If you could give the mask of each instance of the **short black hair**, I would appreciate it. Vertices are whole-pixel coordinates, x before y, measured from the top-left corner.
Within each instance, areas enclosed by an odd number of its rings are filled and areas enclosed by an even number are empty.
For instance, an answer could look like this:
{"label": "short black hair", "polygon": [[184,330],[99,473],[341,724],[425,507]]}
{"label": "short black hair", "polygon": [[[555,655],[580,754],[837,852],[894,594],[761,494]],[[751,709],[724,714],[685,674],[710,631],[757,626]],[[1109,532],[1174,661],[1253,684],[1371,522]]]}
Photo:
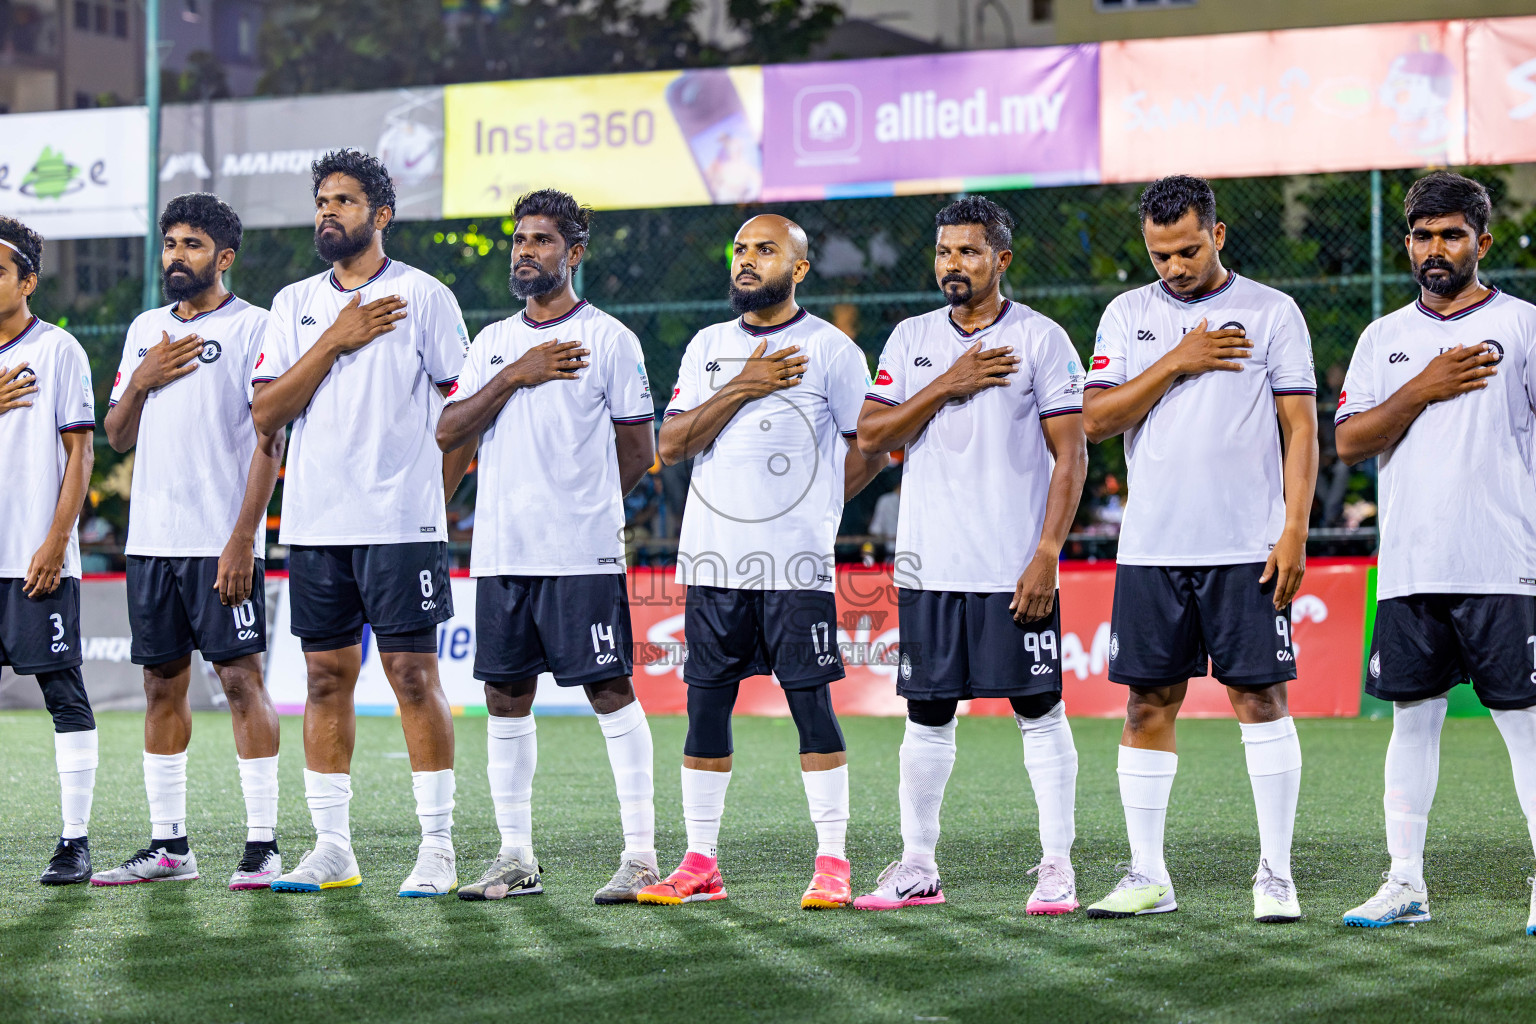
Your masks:
{"label": "short black hair", "polygon": [[[392,178],[387,168],[378,158],[354,149],[344,148],[325,153],[312,163],[312,193],[315,197],[325,179],[334,174],[341,174],[351,177],[362,185],[372,213],[383,207],[389,207],[393,213],[398,213],[396,194]],[[385,227],[386,238],[394,219],[393,215],[390,224]]]}
{"label": "short black hair", "polygon": [[1487,189],[1478,181],[1448,170],[1437,170],[1418,179],[1408,190],[1404,204],[1405,217],[1409,228],[1419,219],[1445,216],[1461,213],[1476,235],[1485,233],[1492,214],[1492,203]]}
{"label": "short black hair", "polygon": [[519,221],[528,216],[547,216],[555,221],[558,229],[568,248],[577,244],[589,245],[592,211],[589,207],[581,205],[572,195],[556,189],[547,188],[527,193],[518,198],[513,209],[514,220]]}
{"label": "short black hair", "polygon": [[1191,210],[1195,211],[1201,229],[1210,231],[1216,223],[1216,198],[1210,183],[1205,179],[1188,175],[1171,175],[1152,182],[1142,192],[1139,201],[1139,212],[1143,224],[1150,219],[1154,225],[1165,226],[1178,222]]}
{"label": "short black hair", "polygon": [[213,241],[217,251],[231,249],[238,252],[241,244],[243,231],[240,219],[233,209],[213,193],[199,192],[180,195],[170,200],[158,221],[161,236],[166,235],[175,225],[185,225],[206,234]]}
{"label": "short black hair", "polygon": [[31,274],[40,274],[42,266],[43,238],[36,232],[17,220],[6,217],[0,217],[0,238],[16,248],[10,253],[19,270],[19,276],[23,278]]}
{"label": "short black hair", "polygon": [[935,230],[946,226],[969,225],[980,225],[984,227],[986,241],[994,252],[1010,251],[1012,247],[1012,233],[1015,223],[1013,216],[1002,206],[983,196],[967,196],[951,202],[935,215]]}

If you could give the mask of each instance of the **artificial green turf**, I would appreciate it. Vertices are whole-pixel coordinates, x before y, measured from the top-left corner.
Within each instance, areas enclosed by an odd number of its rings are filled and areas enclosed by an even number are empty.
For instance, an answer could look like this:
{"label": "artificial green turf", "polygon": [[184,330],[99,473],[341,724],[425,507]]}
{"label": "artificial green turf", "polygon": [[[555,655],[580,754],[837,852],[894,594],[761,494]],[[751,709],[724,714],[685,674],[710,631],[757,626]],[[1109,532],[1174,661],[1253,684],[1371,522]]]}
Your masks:
{"label": "artificial green turf", "polygon": [[[0,1020],[180,1021],[720,1021],[1287,1020],[1529,1020],[1536,1016],[1535,939],[1524,936],[1531,850],[1513,795],[1506,752],[1490,721],[1448,721],[1428,855],[1433,923],[1375,931],[1342,928],[1339,914],[1372,894],[1384,865],[1380,768],[1390,723],[1342,720],[1300,722],[1306,764],[1294,860],[1305,920],[1296,925],[1254,925],[1248,885],[1258,853],[1250,792],[1235,724],[1186,721],[1167,841],[1181,910],[1144,919],[1030,918],[1023,911],[1037,849],[1034,808],[1011,719],[960,722],[958,764],[947,794],[940,857],[948,905],[880,914],[797,909],[814,851],[789,721],[741,719],[720,855],[730,899],[681,907],[595,907],[589,898],[617,865],[617,808],[600,732],[590,718],[542,718],[534,814],[546,894],[501,902],[399,899],[393,892],[412,864],[418,837],[400,728],[392,719],[359,720],[352,821],[364,886],[315,896],[225,890],[243,840],[243,811],[227,719],[196,716],[188,810],[202,881],[105,889],[45,889],[34,882],[57,833],[57,789],[47,717],[18,711],[0,715],[0,878],[9,906],[0,920]],[[861,888],[899,851],[896,756],[901,720],[845,719],[852,761],[851,856]],[[1114,769],[1118,722],[1074,720],[1081,761],[1075,858],[1085,904],[1109,890],[1126,851]],[[92,836],[98,868],[129,854],[147,838],[137,715],[106,714]],[[473,880],[498,845],[487,790],[483,722],[459,719],[457,841],[462,881]],[[666,871],[683,852],[676,766],[684,724],[655,717],[659,843]],[[280,837],[288,864],[303,853],[310,830],[302,794],[299,721],[285,718]]]}

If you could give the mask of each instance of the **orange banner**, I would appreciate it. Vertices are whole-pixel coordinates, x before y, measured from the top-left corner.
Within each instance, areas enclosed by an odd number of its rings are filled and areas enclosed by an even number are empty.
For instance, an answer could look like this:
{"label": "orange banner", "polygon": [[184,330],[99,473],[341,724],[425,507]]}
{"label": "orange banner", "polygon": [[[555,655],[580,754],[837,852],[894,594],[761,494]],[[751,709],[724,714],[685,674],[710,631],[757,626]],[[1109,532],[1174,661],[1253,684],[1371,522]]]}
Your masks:
{"label": "orange banner", "polygon": [[1106,43],[1101,48],[1101,115],[1102,169],[1104,181],[1143,181],[1174,173],[1197,173],[1218,178],[1466,163],[1465,22],[1442,21]]}
{"label": "orange banner", "polygon": [[[1356,716],[1359,712],[1364,607],[1368,564],[1322,562],[1310,566],[1292,613],[1299,677],[1290,687],[1290,710],[1299,716]],[[899,647],[895,593],[888,571],[839,568],[838,577],[838,639],[847,668],[847,679],[832,686],[835,708],[841,714],[904,715],[906,703],[894,693]],[[1113,565],[1089,567],[1063,566],[1061,582],[1064,697],[1069,715],[1121,718],[1125,707],[1126,688],[1110,682],[1106,674],[1111,635],[1110,620],[1114,580]],[[651,714],[678,714],[686,712],[686,689],[681,677],[685,589],[674,582],[672,570],[630,570],[630,602],[636,653],[633,679],[641,701]],[[769,677],[755,677],[741,684],[737,713],[781,716],[789,713],[780,689]],[[1224,688],[1210,679],[1194,681],[1182,713],[1199,717],[1223,717],[1232,714]],[[961,714],[1011,714],[1005,700],[978,700],[962,705]]]}
{"label": "orange banner", "polygon": [[1468,134],[1469,163],[1494,164],[1536,161],[1536,17],[1470,21],[1467,33],[1467,77],[1470,113]]}

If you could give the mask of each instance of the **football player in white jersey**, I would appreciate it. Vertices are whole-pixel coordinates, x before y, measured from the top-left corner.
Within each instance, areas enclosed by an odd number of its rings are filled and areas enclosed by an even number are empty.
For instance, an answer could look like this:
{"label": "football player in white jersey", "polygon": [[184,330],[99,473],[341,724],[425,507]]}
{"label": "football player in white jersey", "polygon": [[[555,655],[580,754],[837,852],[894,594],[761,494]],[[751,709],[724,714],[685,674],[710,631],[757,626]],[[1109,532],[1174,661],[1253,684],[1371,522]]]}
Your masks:
{"label": "football player in white jersey", "polygon": [[[1536,416],[1536,307],[1479,281],[1478,264],[1489,248],[1490,198],[1481,183],[1441,170],[1418,180],[1406,195],[1407,251],[1421,292],[1416,301],[1368,325],[1355,350],[1340,398],[1335,435],[1340,457],[1349,464],[1379,457],[1380,542],[1376,617],[1365,692],[1394,704],[1393,729],[1386,753],[1384,809],[1390,866],[1376,895],[1344,916],[1345,924],[1368,927],[1430,920],[1423,852],[1439,771],[1439,742],[1450,690],[1468,679],[1507,743],[1518,802],[1536,845],[1536,477],[1531,446]],[[1526,933],[1536,935],[1536,893],[1534,888]]]}
{"label": "football player in white jersey", "polygon": [[160,217],[163,289],[171,304],[138,315],[129,329],[104,425],[109,441],[119,453],[136,448],[126,551],[132,662],[143,666],[146,699],[144,772],[151,827],[150,842],[119,866],[93,875],[94,886],[199,878],[186,823],[187,754],[192,722],[188,693],[193,649],[213,665],[228,700],[247,815],[247,847],[228,885],[235,890],[267,888],[282,872],[276,834],[279,722],[264,685],[262,659],[266,649],[264,562],[266,513],[282,460],[283,433],[258,436],[249,411],[250,373],[261,349],[268,313],[228,292],[223,277],[239,251],[243,228],[235,211],[213,194],[199,193],[173,197]]}
{"label": "football player in white jersey", "polygon": [[1078,908],[1070,850],[1073,842],[1077,755],[1061,699],[1060,612],[1057,597],[1058,562],[1086,480],[1087,458],[1081,411],[1085,373],[1065,332],[1045,316],[1002,297],[1000,287],[1012,258],[1012,215],[985,197],[971,196],[951,203],[936,215],[935,275],[948,306],[899,323],[886,345],[859,421],[859,446],[868,453],[906,449],[894,568],[902,651],[896,692],[907,699],[908,715],[900,752],[902,857],[884,870],[874,891],[855,900],[857,909],[881,910],[944,902],[935,856],[942,799],[954,762],[958,701],[981,697],[1007,697],[1023,735],[1024,760],[1038,805],[1042,856],[1034,869],[1038,882],[1026,905],[1029,914],[1064,914]]}
{"label": "football player in white jersey", "polygon": [[684,680],[688,687],[688,730],[681,773],[688,850],[676,872],[640,893],[639,902],[667,904],[726,898],[716,854],[733,749],[730,722],[741,679],[772,672],[783,689],[799,733],[802,778],[818,839],[813,878],[800,903],[805,908],[842,907],[851,902],[851,873],[845,850],[849,803],[845,744],[832,707],[829,684],[845,675],[837,640],[833,545],[844,502],[863,488],[889,462],[885,453],[866,457],[853,442],[869,376],[865,356],[847,336],[797,305],[794,290],[809,270],[805,231],[780,215],[761,215],[748,220],[734,236],[730,299],[740,318],[703,329],[689,342],[658,441],[664,463],[695,459],[679,545],[678,581],[687,585]]}
{"label": "football player in white jersey", "polygon": [[620,806],[625,843],[617,873],[594,897],[598,905],[634,902],[641,888],[660,880],[654,844],[653,751],[649,723],[631,688],[632,642],[624,566],[624,499],[655,462],[654,409],[639,341],[632,332],[576,295],[573,279],[590,239],[590,212],[566,193],[547,188],[521,197],[515,205],[509,288],[526,306],[519,314],[491,325],[477,336],[436,432],[444,452],[480,438],[471,575],[477,577],[475,677],[484,681],[488,711],[488,776],[502,847],[480,880],[459,890],[462,900],[494,899],[542,892],[540,871],[532,850],[531,793],[538,751],[533,706],[539,673],[550,671],[558,685],[583,687],[605,737]]}
{"label": "football player in white jersey", "polygon": [[1117,765],[1132,855],[1130,869],[1112,893],[1086,910],[1093,917],[1124,917],[1173,911],[1177,906],[1163,850],[1164,821],[1176,766],[1175,721],[1190,679],[1208,671],[1225,686],[1240,726],[1258,819],[1260,857],[1253,888],[1255,920],[1278,923],[1300,919],[1289,858],[1301,768],[1300,742],[1288,711],[1286,683],[1297,676],[1289,607],[1304,574],[1305,543],[1318,461],[1314,375],[1309,336],[1300,311],[1290,297],[1226,270],[1219,258],[1227,230],[1216,218],[1215,195],[1205,180],[1178,174],[1153,183],[1142,193],[1139,210],[1145,244],[1159,280],[1115,297],[1102,317],[1084,400],[1084,429],[1094,443],[1124,434],[1129,494],[1118,549],[1108,679],[1129,687],[1127,714]]}
{"label": "football player in white jersey", "polygon": [[51,861],[39,880],[47,886],[85,882],[91,875],[91,860],[87,834],[98,756],[97,732],[81,669],[79,551],[76,524],[87,494],[93,461],[94,401],[89,364],[84,349],[71,334],[32,315],[28,305],[42,266],[43,238],[20,222],[0,216],[0,381],[5,381],[8,407],[0,410],[0,451],[4,451],[7,482],[0,494],[0,648],[0,661],[19,675],[35,675],[54,724],[56,764],[61,786],[63,827]]}
{"label": "football player in white jersey", "polygon": [[278,292],[253,377],[255,428],[265,435],[292,423],[279,540],[289,547],[291,627],[305,651],[308,679],[305,719],[306,794],[317,833],[316,848],[271,887],[280,891],[313,891],[361,884],[349,829],[350,765],[355,732],[353,698],[367,625],[400,708],[422,837],[416,865],[400,887],[400,896],[443,896],[458,885],[451,833],[454,794],[452,718],[438,676],[437,625],[452,616],[444,497],[456,489],[475,450],[470,444],[444,458],[433,436],[445,395],[459,375],[468,334],[452,292],[431,276],[386,257],[383,243],[394,214],[395,192],[388,171],[376,158],[348,149],[323,155],[313,165],[317,251],[332,269]]}

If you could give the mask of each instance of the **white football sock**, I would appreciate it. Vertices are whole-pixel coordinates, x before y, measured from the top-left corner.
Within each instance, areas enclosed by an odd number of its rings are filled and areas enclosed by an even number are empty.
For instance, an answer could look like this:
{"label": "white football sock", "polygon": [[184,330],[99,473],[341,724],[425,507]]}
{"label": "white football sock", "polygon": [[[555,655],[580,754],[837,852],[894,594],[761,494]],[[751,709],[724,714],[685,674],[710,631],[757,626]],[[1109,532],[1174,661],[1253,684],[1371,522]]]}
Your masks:
{"label": "white football sock", "polygon": [[1293,877],[1290,860],[1296,809],[1299,795],[1302,761],[1299,740],[1293,719],[1288,716],[1272,722],[1248,724],[1239,723],[1255,803],[1261,847],[1261,859],[1275,876],[1285,879]]}
{"label": "white football sock", "polygon": [[1170,880],[1164,857],[1164,833],[1167,810],[1178,759],[1176,753],[1120,745],[1118,760],[1118,775],[1134,869],[1157,883],[1167,884]]}
{"label": "white football sock", "polygon": [[1075,838],[1075,788],[1078,765],[1078,758],[1063,701],[1059,701],[1045,715],[1032,719],[1014,715],[1022,734],[1024,762],[1037,803],[1043,859],[1070,864],[1070,851]]}
{"label": "white football sock", "polygon": [[647,718],[638,700],[616,711],[596,716],[604,736],[619,803],[625,847],[620,860],[638,860],[656,869],[653,765],[653,743]]}
{"label": "white football sock", "polygon": [[453,823],[452,815],[456,785],[453,769],[432,771],[412,771],[412,778],[417,814],[422,834],[421,846],[452,851],[451,831]]}
{"label": "white football sock", "polygon": [[60,780],[63,826],[60,834],[63,839],[76,839],[87,835],[98,759],[98,731],[94,729],[54,734],[57,772]]}
{"label": "white football sock", "polygon": [[846,764],[831,769],[818,771],[801,771],[811,817],[816,829],[818,840],[817,856],[829,856],[846,861],[845,843],[850,811],[848,769]]}
{"label": "white football sock", "polygon": [[152,829],[151,841],[186,838],[187,753],[158,755],[146,751],[143,755],[144,775]]}
{"label": "white football sock", "polygon": [[940,812],[946,787],[956,759],[955,718],[941,726],[926,726],[913,722],[910,718],[906,720],[904,738],[899,751],[900,774],[899,797],[904,864],[937,875],[936,848],[940,833]]}
{"label": "white football sock", "polygon": [[330,843],[346,850],[351,850],[349,816],[349,805],[352,794],[349,773],[319,773],[306,768],[304,772],[306,798],[317,835],[316,843]]}
{"label": "white football sock", "polygon": [[503,852],[511,849],[530,850],[532,841],[531,795],[537,763],[537,738],[535,718],[531,714],[523,717],[488,717],[488,756],[487,773]]}
{"label": "white football sock", "polygon": [[1536,851],[1536,707],[1514,710],[1492,710],[1492,717],[1504,738],[1509,751],[1516,791],[1521,809],[1525,815],[1534,851]]}
{"label": "white football sock", "polygon": [[682,803],[688,842],[686,850],[713,858],[717,855],[718,838],[731,772],[704,771],[682,767],[681,772]]}
{"label": "white football sock", "polygon": [[278,800],[278,755],[261,758],[236,758],[247,812],[247,842],[274,842]]}
{"label": "white football sock", "polygon": [[1393,728],[1386,755],[1384,805],[1388,848],[1392,859],[1390,877],[1408,882],[1418,889],[1424,889],[1424,850],[1428,820],[1438,781],[1441,731],[1448,708],[1448,698],[1443,696],[1421,701],[1394,703]]}

